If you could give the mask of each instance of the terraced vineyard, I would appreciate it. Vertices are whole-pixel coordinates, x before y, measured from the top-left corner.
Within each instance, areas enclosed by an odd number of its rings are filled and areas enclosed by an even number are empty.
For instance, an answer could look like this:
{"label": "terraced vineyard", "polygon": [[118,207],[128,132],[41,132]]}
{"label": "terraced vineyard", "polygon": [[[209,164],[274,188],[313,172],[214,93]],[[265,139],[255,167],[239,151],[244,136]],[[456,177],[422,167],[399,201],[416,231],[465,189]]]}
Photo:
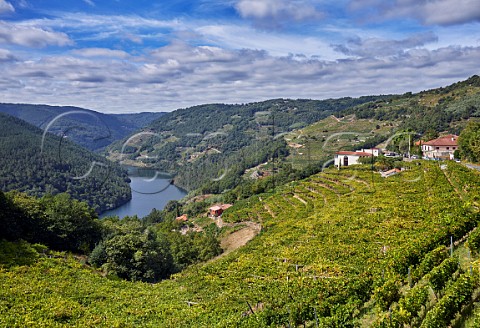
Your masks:
{"label": "terraced vineyard", "polygon": [[450,239],[458,241],[477,225],[480,175],[455,163],[442,167],[435,163],[421,161],[408,164],[405,171],[386,179],[364,167],[332,170],[277,188],[276,192],[241,201],[224,213],[223,219],[230,222],[257,221],[263,226],[260,234],[245,246],[215,261],[193,267],[156,285],[107,280],[72,258],[39,258],[36,264],[0,270],[0,326],[53,326],[72,325],[85,326],[238,327],[297,326],[318,327],[394,326],[405,323],[428,327],[439,327],[453,319],[463,306],[471,303],[478,280],[477,262],[473,262],[471,272],[448,263]]}

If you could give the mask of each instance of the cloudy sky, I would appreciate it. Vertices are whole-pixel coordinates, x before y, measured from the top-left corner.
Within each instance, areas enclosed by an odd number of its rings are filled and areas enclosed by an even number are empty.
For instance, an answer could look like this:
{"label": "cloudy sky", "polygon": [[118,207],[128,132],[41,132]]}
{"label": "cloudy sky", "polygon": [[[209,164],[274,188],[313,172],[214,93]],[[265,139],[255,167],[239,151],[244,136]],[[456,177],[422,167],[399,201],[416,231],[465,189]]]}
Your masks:
{"label": "cloudy sky", "polygon": [[192,105],[216,102],[227,103],[243,103],[281,97],[319,99],[376,94],[414,92],[446,85],[480,73],[480,7],[477,0],[199,0],[147,1],[143,0],[0,0],[0,102],[29,103],[78,106],[106,112],[168,111]]}

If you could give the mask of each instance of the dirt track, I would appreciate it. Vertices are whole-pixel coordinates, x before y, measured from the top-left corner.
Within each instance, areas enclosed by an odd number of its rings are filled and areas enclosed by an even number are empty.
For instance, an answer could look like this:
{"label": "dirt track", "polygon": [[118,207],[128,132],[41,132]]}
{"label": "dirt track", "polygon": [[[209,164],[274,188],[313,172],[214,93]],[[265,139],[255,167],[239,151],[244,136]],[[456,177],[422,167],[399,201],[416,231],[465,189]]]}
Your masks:
{"label": "dirt track", "polygon": [[246,226],[240,230],[236,231],[224,238],[221,242],[221,246],[224,250],[223,255],[227,254],[236,249],[247,244],[247,242],[251,240],[260,232],[261,228],[260,224],[251,222],[245,222]]}

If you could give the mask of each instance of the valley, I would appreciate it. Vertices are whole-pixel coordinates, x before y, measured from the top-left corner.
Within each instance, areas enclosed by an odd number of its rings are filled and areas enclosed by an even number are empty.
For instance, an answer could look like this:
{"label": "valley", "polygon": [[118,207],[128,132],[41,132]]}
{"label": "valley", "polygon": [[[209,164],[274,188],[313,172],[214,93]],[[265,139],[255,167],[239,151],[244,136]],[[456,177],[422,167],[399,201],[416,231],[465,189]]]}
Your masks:
{"label": "valley", "polygon": [[[16,127],[16,141],[3,129],[1,149],[15,157],[5,156],[2,175],[6,193],[0,195],[2,237],[0,263],[0,325],[91,326],[236,327],[397,327],[403,325],[415,327],[473,326],[480,321],[479,282],[480,233],[478,229],[480,201],[480,174],[475,168],[477,122],[480,79],[474,77],[447,87],[413,94],[333,99],[322,101],[277,99],[264,102],[239,105],[214,104],[182,109],[156,117],[145,116],[139,120],[145,125],[93,153],[63,138],[44,132],[47,158],[39,158],[57,175],[52,186],[41,189],[33,183],[41,168],[29,168],[32,162],[22,158],[38,158],[34,141],[43,137],[40,129],[2,113],[3,124]],[[106,175],[123,192],[155,193],[171,183],[188,189],[169,201],[146,200],[147,212],[105,212],[101,220],[84,202],[101,212],[108,185],[98,187],[103,173],[95,170],[81,185],[93,191],[74,193],[73,179],[65,191],[60,173],[77,175],[88,168],[77,156],[114,168],[115,175]],[[421,160],[420,144],[448,132],[460,134],[460,152],[463,162]],[[420,156],[410,158],[379,156],[371,163],[332,167],[334,153],[379,147],[402,154],[407,150]],[[143,182],[130,181],[121,165],[129,164]],[[24,179],[14,168],[20,164],[26,167]],[[54,157],[57,143],[65,157]],[[29,150],[21,159],[15,148]],[[163,181],[158,172],[173,174]],[[223,213],[212,212],[211,208],[221,208]],[[392,176],[383,172],[394,168]]]}
{"label": "valley", "polygon": [[[322,325],[332,322],[342,322],[346,325],[380,326],[388,322],[389,309],[396,320],[427,320],[420,310],[401,318],[402,300],[428,281],[436,266],[449,256],[450,236],[456,242],[474,228],[478,219],[480,175],[452,162],[443,170],[434,163],[423,162],[419,165],[413,161],[408,169],[398,176],[386,179],[364,167],[326,171],[302,181],[288,184],[272,193],[235,205],[222,216],[226,222],[256,221],[262,225],[260,234],[245,246],[209,263],[195,265],[165,281],[155,285],[109,281],[72,259],[63,260],[40,258],[36,264],[0,272],[2,276],[2,297],[10,309],[8,317],[2,317],[3,323],[14,322],[23,317],[20,307],[34,307],[39,310],[30,313],[30,320],[53,324],[59,320],[67,320],[71,324],[89,325],[94,323],[108,325],[134,324],[179,327],[195,325],[226,326],[233,324],[240,326],[300,325],[315,326],[315,321]],[[459,273],[468,280],[469,266],[477,273],[477,264],[473,257]],[[72,289],[62,282],[71,274],[83,283]],[[427,266],[425,260],[433,250],[443,255]],[[438,299],[430,298],[423,301],[427,309],[435,309]],[[390,285],[392,296],[380,293]],[[22,292],[27,289],[37,297],[32,298]],[[78,303],[91,297],[93,303]],[[249,304],[258,310],[249,313]],[[51,303],[57,304],[55,308],[48,308]],[[25,270],[15,280],[19,270]],[[462,242],[454,247],[464,247]],[[40,278],[38,271],[45,272]]]}

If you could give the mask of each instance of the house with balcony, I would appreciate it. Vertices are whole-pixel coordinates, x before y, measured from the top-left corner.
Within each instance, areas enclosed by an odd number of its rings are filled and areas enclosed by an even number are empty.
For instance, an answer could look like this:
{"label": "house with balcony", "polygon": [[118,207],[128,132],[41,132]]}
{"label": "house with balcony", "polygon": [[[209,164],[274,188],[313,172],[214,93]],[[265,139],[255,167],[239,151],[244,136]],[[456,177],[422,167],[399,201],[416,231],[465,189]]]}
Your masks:
{"label": "house with balcony", "polygon": [[427,159],[443,160],[454,159],[454,153],[458,148],[458,136],[451,134],[445,136],[434,139],[421,144],[422,153],[424,158]]}

